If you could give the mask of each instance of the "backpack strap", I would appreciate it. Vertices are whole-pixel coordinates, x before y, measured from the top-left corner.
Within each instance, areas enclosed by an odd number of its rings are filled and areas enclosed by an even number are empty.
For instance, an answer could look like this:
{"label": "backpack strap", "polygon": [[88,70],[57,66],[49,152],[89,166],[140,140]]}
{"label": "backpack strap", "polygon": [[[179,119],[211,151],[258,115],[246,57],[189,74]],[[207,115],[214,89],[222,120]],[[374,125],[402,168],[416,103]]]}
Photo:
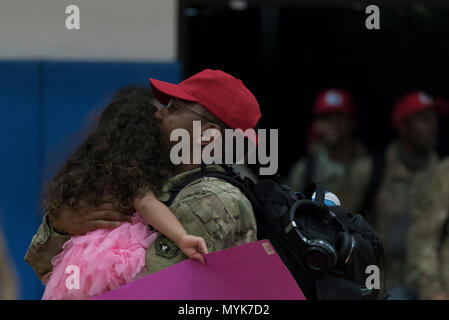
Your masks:
{"label": "backpack strap", "polygon": [[341,206],[334,206],[336,207],[331,207],[331,209],[335,215],[336,218],[339,223],[347,228],[352,231],[363,235],[370,238],[371,239],[375,239],[376,235],[367,230],[364,230],[347,217],[348,212]]}
{"label": "backpack strap", "polygon": [[325,187],[323,183],[319,182],[309,182],[309,183],[303,191],[302,193],[309,199],[311,199],[313,195],[314,192],[315,194],[315,202],[319,204],[320,205],[324,205],[325,195]]}
{"label": "backpack strap", "polygon": [[200,172],[188,178],[181,183],[175,186],[170,190],[171,192],[170,198],[163,203],[169,207],[182,189],[191,183],[202,178],[207,177],[214,177],[225,181],[240,189],[245,196],[250,202],[254,209],[255,210],[260,208],[258,202],[253,194],[247,185],[248,178],[243,179],[236,171],[231,168],[223,167],[226,169],[226,173],[221,172],[217,171],[206,171],[206,166],[202,164],[202,167]]}
{"label": "backpack strap", "polygon": [[208,173],[206,170],[206,165],[203,163],[201,163],[201,171],[196,174],[189,177],[185,180],[179,184],[174,186],[170,191],[171,193],[169,198],[166,202],[165,200],[164,203],[168,208],[171,205],[176,197],[182,189],[191,183],[202,178],[203,177]]}
{"label": "backpack strap", "polygon": [[242,179],[239,174],[235,172],[231,169],[233,171],[228,171],[228,173],[217,172],[215,171],[206,172],[203,177],[214,177],[225,181],[238,188],[245,196],[250,202],[253,207],[254,211],[261,210],[261,208],[256,198],[247,185],[246,182],[248,178]]}
{"label": "backpack strap", "polygon": [[169,198],[166,202],[165,200],[164,203],[168,208],[171,205],[176,197],[182,189],[191,183],[203,177],[203,175],[200,171],[200,173],[194,175],[186,179],[186,180],[179,184],[173,187],[170,191],[171,193]]}

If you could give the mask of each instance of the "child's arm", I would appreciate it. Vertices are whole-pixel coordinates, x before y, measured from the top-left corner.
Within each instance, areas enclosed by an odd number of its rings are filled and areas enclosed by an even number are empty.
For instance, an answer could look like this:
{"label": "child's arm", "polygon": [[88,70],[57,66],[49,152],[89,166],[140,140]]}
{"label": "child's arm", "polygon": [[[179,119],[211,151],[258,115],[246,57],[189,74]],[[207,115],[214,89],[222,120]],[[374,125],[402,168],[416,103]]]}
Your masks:
{"label": "child's arm", "polygon": [[207,254],[207,248],[203,238],[191,235],[188,235],[186,231],[172,212],[163,203],[156,199],[153,193],[149,190],[144,197],[139,199],[137,197],[134,201],[134,208],[138,211],[145,221],[178,245],[183,252],[190,258],[198,260],[203,263],[205,263],[205,259],[201,254]]}

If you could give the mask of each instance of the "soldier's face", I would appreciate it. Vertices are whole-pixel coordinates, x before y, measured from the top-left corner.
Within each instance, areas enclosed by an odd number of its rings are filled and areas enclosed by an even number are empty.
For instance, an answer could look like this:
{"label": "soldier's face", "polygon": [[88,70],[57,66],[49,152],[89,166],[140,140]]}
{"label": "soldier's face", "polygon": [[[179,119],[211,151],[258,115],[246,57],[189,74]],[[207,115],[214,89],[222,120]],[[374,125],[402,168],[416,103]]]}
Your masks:
{"label": "soldier's face", "polygon": [[[202,148],[215,139],[207,135],[208,139],[203,139],[204,131],[209,131],[214,130],[220,134],[220,127],[218,124],[214,123],[210,116],[205,114],[205,108],[199,104],[185,101],[178,99],[172,99],[166,108],[161,108],[155,113],[155,117],[160,121],[161,138],[169,149],[169,150],[178,143],[177,136],[174,142],[170,140],[171,133],[176,129],[183,129],[187,131],[190,142],[190,150],[193,150],[193,143],[200,143]],[[195,136],[194,132],[194,122],[200,122],[200,131],[195,133],[201,136]],[[193,161],[193,154],[191,151],[191,161]]]}
{"label": "soldier's face", "polygon": [[316,121],[316,131],[320,138],[323,144],[327,147],[331,147],[337,145],[351,136],[353,132],[354,128],[354,123],[352,119],[344,115],[336,113],[331,113],[319,117]]}
{"label": "soldier's face", "polygon": [[437,141],[438,129],[438,124],[437,117],[434,111],[430,110],[425,110],[413,115],[408,118],[404,120],[399,129],[402,136],[409,141],[411,145],[415,148],[417,152],[423,153],[424,152],[428,152],[434,149],[436,145]]}
{"label": "soldier's face", "polygon": [[[167,107],[161,108],[155,113],[155,117],[159,120],[161,124],[160,127],[162,138],[166,145],[170,148],[178,142],[174,141],[170,141],[170,136],[173,130],[180,128],[187,130],[189,132],[189,136],[192,137],[193,125],[193,120],[199,120],[199,117],[184,106],[185,102],[181,100],[177,99],[172,99]],[[198,104],[189,104],[189,108],[194,110],[202,107]]]}

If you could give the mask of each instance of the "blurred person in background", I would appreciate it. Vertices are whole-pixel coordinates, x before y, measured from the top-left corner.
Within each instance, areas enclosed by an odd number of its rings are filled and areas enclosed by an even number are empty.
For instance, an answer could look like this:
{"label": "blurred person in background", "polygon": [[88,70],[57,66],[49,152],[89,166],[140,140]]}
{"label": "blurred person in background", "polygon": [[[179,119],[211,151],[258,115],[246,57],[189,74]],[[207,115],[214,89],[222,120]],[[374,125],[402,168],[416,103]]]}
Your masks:
{"label": "blurred person in background", "polygon": [[449,136],[449,99],[442,97],[435,97],[435,109],[438,115],[438,120],[439,124],[438,131],[438,144],[437,151],[439,155],[444,157],[449,156],[449,151],[446,139],[444,138]]}
{"label": "blurred person in background", "polygon": [[15,271],[10,260],[9,254],[1,230],[0,231],[0,300],[13,300],[18,298],[18,292],[17,283],[16,279],[17,279]]}
{"label": "blurred person in background", "polygon": [[448,235],[449,219],[449,158],[447,158],[438,166],[433,168],[432,172],[419,178],[413,188],[412,197],[413,204],[411,221],[407,241],[407,262],[406,283],[416,292],[418,299],[449,299],[449,239]]}
{"label": "blurred person in background", "polygon": [[442,97],[438,97],[434,99],[435,105],[435,109],[439,117],[444,118],[448,116],[449,114],[449,99],[447,99]]}
{"label": "blurred person in background", "polygon": [[393,109],[392,116],[392,123],[398,134],[397,138],[387,146],[383,156],[383,161],[380,186],[376,194],[373,194],[374,200],[372,209],[367,217],[378,234],[384,239],[387,251],[386,260],[385,289],[392,299],[412,299],[416,298],[414,294],[405,284],[406,238],[411,214],[412,198],[411,194],[412,186],[420,175],[425,175],[438,164],[438,157],[435,150],[437,141],[438,129],[438,124],[433,98],[421,91],[407,94],[398,100]]}
{"label": "blurred person in background", "polygon": [[313,107],[314,121],[308,133],[309,145],[308,149],[309,155],[305,158],[300,159],[292,168],[288,177],[287,184],[295,191],[300,191],[311,181],[319,181],[324,183],[328,190],[338,195],[344,207],[351,212],[358,213],[365,198],[365,191],[369,183],[372,164],[371,158],[363,145],[355,136],[355,111],[351,96],[348,92],[337,89],[328,89],[319,94]]}
{"label": "blurred person in background", "polygon": [[306,138],[306,147],[307,155],[312,155],[318,152],[321,146],[320,138],[319,133],[317,130],[316,122],[314,120],[310,125],[307,131]]}

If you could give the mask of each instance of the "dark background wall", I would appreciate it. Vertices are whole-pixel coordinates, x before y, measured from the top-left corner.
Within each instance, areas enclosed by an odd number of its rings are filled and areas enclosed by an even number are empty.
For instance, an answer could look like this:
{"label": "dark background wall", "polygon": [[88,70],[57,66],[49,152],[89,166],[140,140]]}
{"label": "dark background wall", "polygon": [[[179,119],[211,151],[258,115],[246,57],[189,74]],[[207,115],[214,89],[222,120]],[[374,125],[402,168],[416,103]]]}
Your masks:
{"label": "dark background wall", "polygon": [[[249,5],[244,11],[231,10],[228,1],[180,1],[179,11],[180,21],[179,55],[184,67],[184,78],[206,68],[215,68],[224,70],[243,80],[258,99],[263,113],[263,127],[279,129],[280,144],[279,149],[280,173],[285,177],[291,165],[305,152],[305,134],[311,119],[311,107],[316,96],[320,90],[330,87],[339,87],[350,91],[353,95],[358,111],[358,136],[373,150],[381,149],[395,136],[390,124],[390,113],[395,100],[404,93],[414,90],[424,90],[433,95],[449,98],[449,40],[449,10],[446,2],[431,1],[432,6],[426,6],[413,1],[380,4],[380,30],[367,30],[365,26],[366,15],[364,6],[346,1],[309,1],[307,5],[294,5],[295,1],[248,1]],[[449,152],[448,142],[440,139],[439,152],[445,155]],[[448,135],[448,131],[444,126],[441,131],[441,137]]]}

